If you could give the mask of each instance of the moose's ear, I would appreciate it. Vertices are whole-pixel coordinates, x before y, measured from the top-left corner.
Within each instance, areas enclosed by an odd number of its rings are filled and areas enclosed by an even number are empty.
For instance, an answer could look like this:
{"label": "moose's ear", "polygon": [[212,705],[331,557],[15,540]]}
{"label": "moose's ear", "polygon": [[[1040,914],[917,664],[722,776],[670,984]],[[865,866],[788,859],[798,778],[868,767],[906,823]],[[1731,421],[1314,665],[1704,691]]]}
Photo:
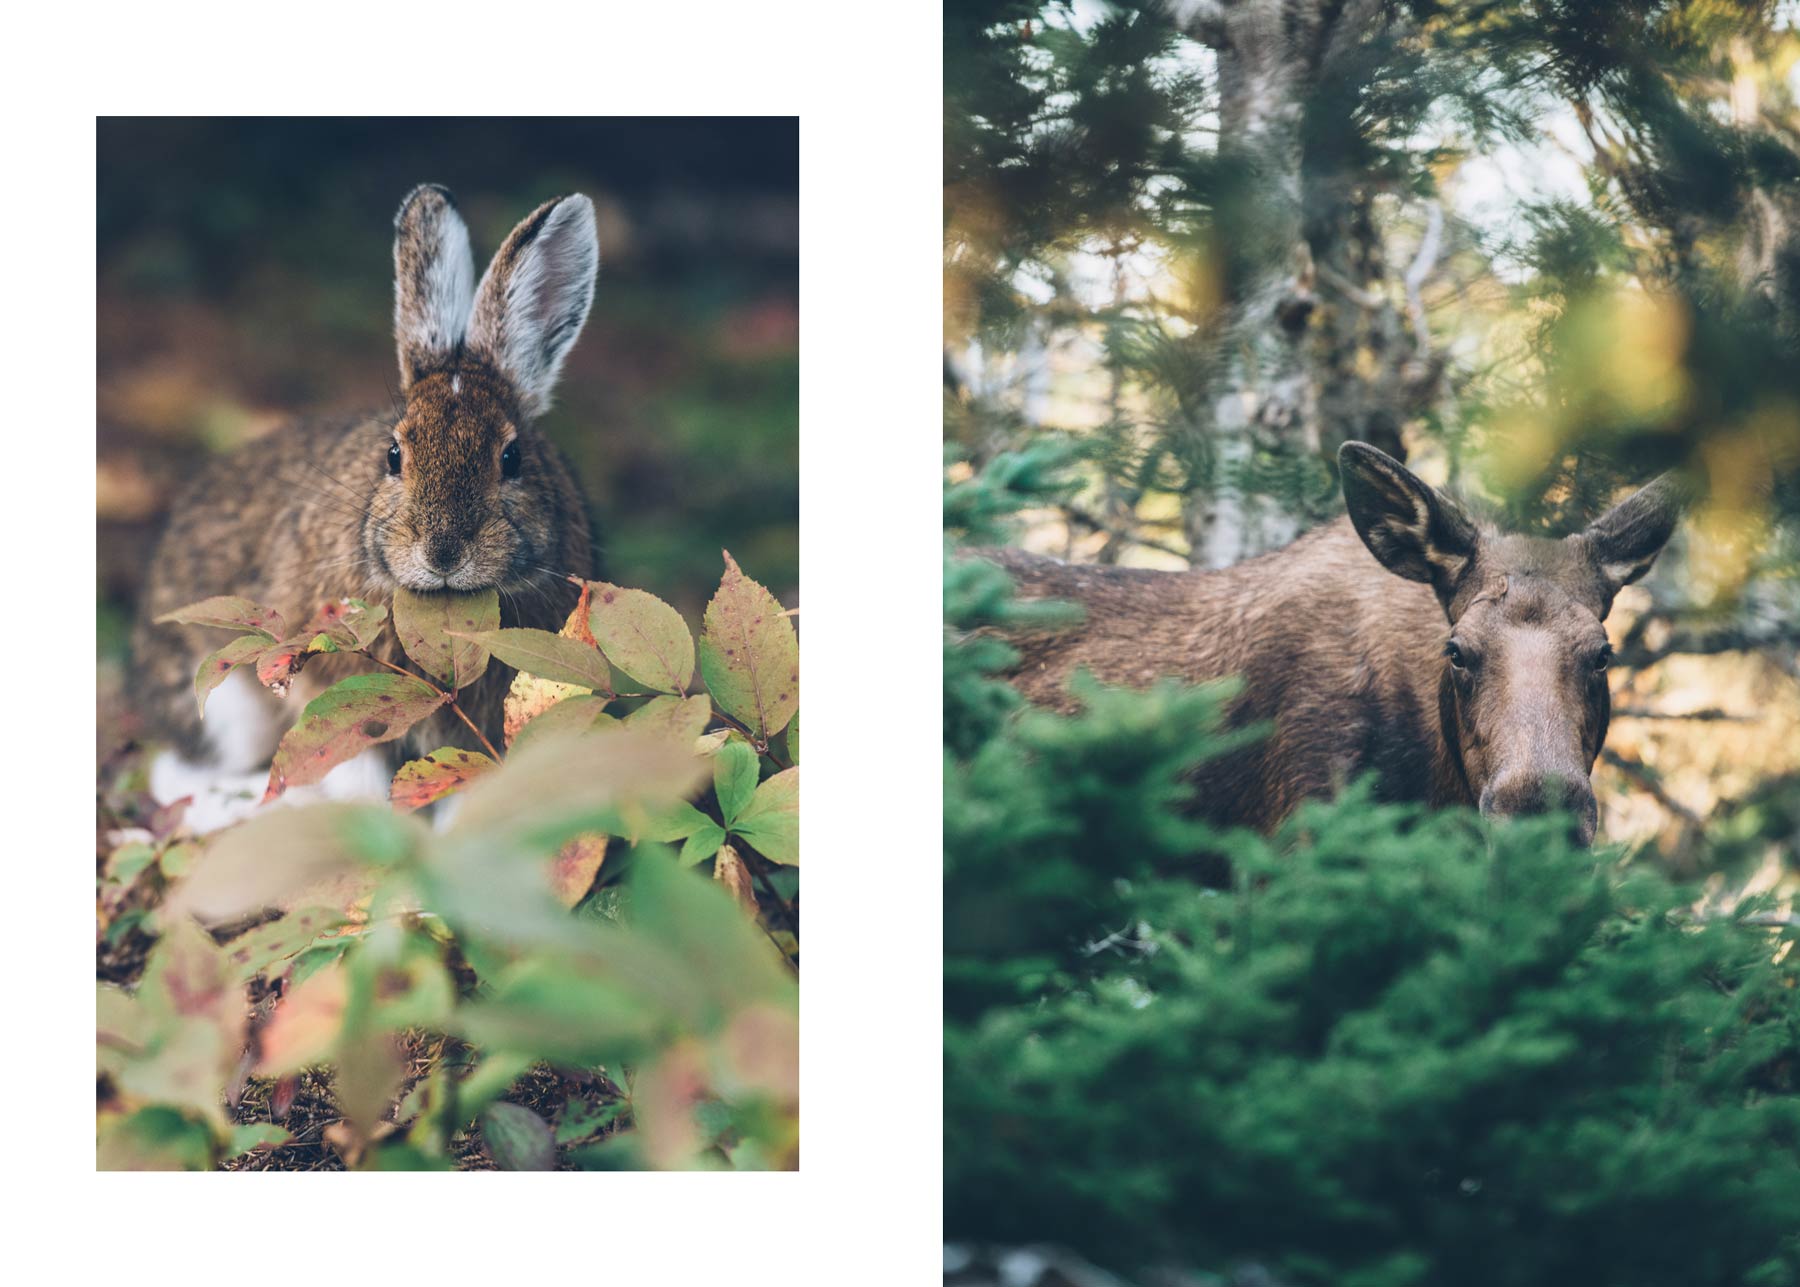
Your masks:
{"label": "moose's ear", "polygon": [[1388,570],[1404,578],[1431,584],[1447,606],[1456,586],[1473,561],[1478,540],[1477,528],[1453,502],[1380,450],[1360,442],[1346,442],[1339,451],[1340,474],[1347,507],[1354,526],[1367,548]]}
{"label": "moose's ear", "polygon": [[579,335],[591,305],[600,262],[593,204],[586,196],[572,195],[545,202],[514,229],[491,262],[479,285],[469,329],[469,347],[487,357],[513,385],[525,414],[535,416],[547,409],[562,362]]}
{"label": "moose's ear", "polygon": [[473,262],[468,231],[448,190],[435,184],[422,184],[406,196],[395,217],[395,329],[403,391],[422,375],[452,359],[463,340],[474,296]]}
{"label": "moose's ear", "polygon": [[1688,486],[1674,474],[1664,474],[1613,507],[1579,535],[1611,596],[1646,573],[1672,534],[1691,495]]}

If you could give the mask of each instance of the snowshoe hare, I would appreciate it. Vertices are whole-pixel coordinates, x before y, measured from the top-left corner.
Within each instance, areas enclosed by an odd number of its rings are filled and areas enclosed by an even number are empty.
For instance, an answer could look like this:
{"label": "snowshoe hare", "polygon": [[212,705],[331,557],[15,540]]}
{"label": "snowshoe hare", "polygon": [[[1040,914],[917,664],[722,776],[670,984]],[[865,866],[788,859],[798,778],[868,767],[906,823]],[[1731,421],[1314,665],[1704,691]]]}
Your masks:
{"label": "snowshoe hare", "polygon": [[[592,575],[593,552],[584,499],[563,456],[534,428],[589,312],[600,259],[592,203],[580,194],[547,201],[514,228],[476,285],[468,230],[446,188],[423,184],[406,196],[395,219],[395,327],[404,407],[397,412],[294,425],[211,462],[176,503],[153,562],[134,637],[140,704],[156,735],[173,746],[151,768],[151,792],[164,802],[193,794],[188,820],[197,831],[223,824],[255,804],[276,744],[309,700],[344,675],[374,666],[353,654],[321,655],[280,699],[239,668],[210,697],[203,723],[193,694],[196,667],[226,638],[214,629],[153,623],[163,613],[213,595],[236,594],[276,610],[289,622],[307,622],[322,605],[351,597],[386,603],[394,590],[498,590],[503,624],[559,629],[576,599],[565,574]],[[327,795],[383,793],[394,762],[445,745],[475,746],[471,732],[450,712],[440,712],[400,740],[338,767],[325,784]],[[499,740],[503,700],[514,672],[496,661],[458,701],[494,742]],[[383,657],[408,666],[388,630]]]}

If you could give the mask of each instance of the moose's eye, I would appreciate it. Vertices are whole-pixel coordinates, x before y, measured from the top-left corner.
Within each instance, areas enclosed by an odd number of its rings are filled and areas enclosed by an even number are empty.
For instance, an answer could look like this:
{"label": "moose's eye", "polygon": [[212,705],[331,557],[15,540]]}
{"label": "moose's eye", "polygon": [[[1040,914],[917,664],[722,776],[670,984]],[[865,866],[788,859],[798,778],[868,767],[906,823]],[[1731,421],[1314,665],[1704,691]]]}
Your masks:
{"label": "moose's eye", "polygon": [[390,444],[387,454],[387,467],[390,475],[397,475],[401,472],[402,460],[401,448],[396,440]]}
{"label": "moose's eye", "polygon": [[1459,671],[1466,671],[1470,661],[1456,641],[1452,640],[1445,643],[1444,654],[1449,660],[1453,668]]}
{"label": "moose's eye", "polygon": [[1614,652],[1610,643],[1603,647],[1593,660],[1592,667],[1595,674],[1604,673],[1609,667]]}
{"label": "moose's eye", "polygon": [[507,478],[518,478],[522,465],[522,457],[518,442],[514,440],[506,445],[501,456],[501,464],[503,476]]}

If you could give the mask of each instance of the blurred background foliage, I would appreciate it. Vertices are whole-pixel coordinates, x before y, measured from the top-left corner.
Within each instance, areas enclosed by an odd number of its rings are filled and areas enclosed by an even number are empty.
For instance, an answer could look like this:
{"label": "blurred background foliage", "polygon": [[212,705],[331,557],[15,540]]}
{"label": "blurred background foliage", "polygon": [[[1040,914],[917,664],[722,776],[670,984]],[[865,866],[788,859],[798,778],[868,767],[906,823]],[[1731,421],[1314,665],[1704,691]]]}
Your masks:
{"label": "blurred background foliage", "polygon": [[1647,581],[1623,594],[1609,623],[1620,657],[1614,730],[1598,778],[1607,835],[1654,840],[1669,864],[1691,873],[1707,825],[1773,841],[1792,870],[1800,805],[1800,535],[1800,43],[1795,6],[1744,0],[1612,4],[1139,0],[954,0],[945,7],[945,424],[953,482],[1049,434],[1069,438],[1079,455],[1078,486],[1030,514],[1020,543],[1061,557],[1145,566],[1223,566],[1276,547],[1340,512],[1335,449],[1348,438],[1381,445],[1427,478],[1493,503],[1512,525],[1555,534],[1575,529],[1625,486],[1672,467],[1699,475],[1707,496]]}
{"label": "blurred background foliage", "polygon": [[[1279,1286],[1283,1284],[1800,1283],[1799,1014],[1792,904],[1800,858],[1800,7],[1757,0],[1118,0],[946,0],[944,149],[946,1282]],[[988,628],[1046,624],[1052,605],[1014,603],[1006,575],[955,550],[1006,541],[1078,561],[1170,568],[1229,566],[1342,513],[1334,453],[1349,439],[1370,441],[1532,532],[1567,533],[1661,469],[1691,472],[1703,497],[1648,579],[1622,594],[1607,624],[1618,652],[1597,867],[1538,832],[1378,806],[1360,791],[1306,811],[1274,837],[1204,834],[1192,820],[1182,771],[1221,750],[1218,689],[1088,690],[1077,717],[1026,711],[1002,674],[1012,653]],[[1212,893],[1167,873],[1202,847],[1232,855],[1236,886]]]}
{"label": "blurred background foliage", "polygon": [[452,188],[468,222],[480,266],[522,216],[551,195],[578,190],[595,199],[603,261],[594,307],[542,426],[571,457],[598,522],[605,575],[623,584],[647,586],[695,619],[717,581],[719,549],[726,548],[790,603],[798,586],[798,135],[793,119],[349,119],[107,118],[98,123],[98,525],[102,720],[128,736],[130,715],[116,703],[134,595],[168,501],[201,456],[280,429],[293,416],[387,408],[397,383],[392,336],[392,217],[402,195],[427,179]]}

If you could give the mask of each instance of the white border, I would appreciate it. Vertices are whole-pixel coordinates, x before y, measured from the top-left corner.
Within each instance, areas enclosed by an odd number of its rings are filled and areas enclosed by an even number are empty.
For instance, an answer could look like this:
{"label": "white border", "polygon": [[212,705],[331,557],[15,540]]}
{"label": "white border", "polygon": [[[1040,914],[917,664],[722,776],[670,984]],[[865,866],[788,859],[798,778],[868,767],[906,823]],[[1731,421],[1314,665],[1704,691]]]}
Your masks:
{"label": "white border", "polygon": [[[15,12],[9,30],[14,69],[6,94],[7,398],[6,602],[6,873],[4,1114],[22,1262],[95,1278],[221,1274],[274,1284],[571,1267],[617,1283],[920,1283],[940,1275],[941,1007],[939,502],[940,26],[938,6],[690,2],[655,5],[529,4],[524,7],[198,4]],[[95,1175],[87,1122],[91,1008],[87,866],[93,606],[94,116],[105,114],[799,115],[802,120],[802,616],[808,783],[803,825],[809,862],[802,1012],[802,1170],[797,1176],[633,1175],[310,1179]]]}

